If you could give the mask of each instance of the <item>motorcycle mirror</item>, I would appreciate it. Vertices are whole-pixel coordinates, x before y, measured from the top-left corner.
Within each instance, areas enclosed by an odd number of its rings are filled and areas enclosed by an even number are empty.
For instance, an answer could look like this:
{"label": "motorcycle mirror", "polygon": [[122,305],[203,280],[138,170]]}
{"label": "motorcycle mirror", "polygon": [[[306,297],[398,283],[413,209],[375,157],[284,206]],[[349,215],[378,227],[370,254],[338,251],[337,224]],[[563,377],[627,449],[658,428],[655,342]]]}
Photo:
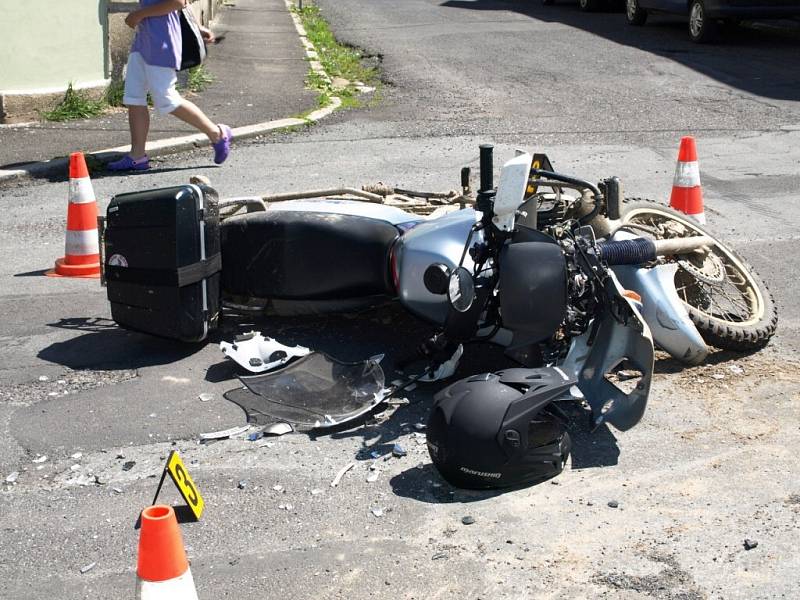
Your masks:
{"label": "motorcycle mirror", "polygon": [[449,302],[453,309],[460,313],[465,313],[471,308],[475,298],[475,285],[471,274],[465,267],[459,267],[450,274],[447,296]]}

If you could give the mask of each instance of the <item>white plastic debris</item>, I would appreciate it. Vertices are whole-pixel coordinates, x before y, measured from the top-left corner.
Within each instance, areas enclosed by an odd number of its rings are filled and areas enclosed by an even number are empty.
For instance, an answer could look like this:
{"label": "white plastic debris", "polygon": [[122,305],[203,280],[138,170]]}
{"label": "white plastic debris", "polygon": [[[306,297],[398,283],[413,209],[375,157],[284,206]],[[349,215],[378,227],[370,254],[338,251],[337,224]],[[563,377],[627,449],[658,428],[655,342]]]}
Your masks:
{"label": "white plastic debris", "polygon": [[[420,378],[419,382],[431,382],[443,380],[449,378],[455,373],[464,350],[463,345],[460,344],[450,359],[441,364],[435,371]],[[409,387],[406,391],[411,391],[415,388]]]}
{"label": "white plastic debris", "polygon": [[276,485],[271,488],[275,491],[278,492],[284,491],[282,490],[284,489],[282,485]]}
{"label": "white plastic debris", "polygon": [[14,484],[17,480],[19,476],[19,472],[17,471],[13,471],[5,478],[5,482],[10,484]]}
{"label": "white plastic debris", "polygon": [[83,574],[87,573],[95,567],[97,563],[93,562],[81,568],[80,569],[80,573]]}
{"label": "white plastic debris", "polygon": [[376,471],[372,471],[367,475],[366,480],[369,483],[373,483],[377,481],[379,476],[379,471],[375,470]]}
{"label": "white plastic debris", "polygon": [[83,456],[81,452],[77,452],[73,454],[72,453],[71,458],[76,460],[81,458]]}
{"label": "white plastic debris", "polygon": [[729,369],[732,373],[737,375],[741,375],[744,373],[744,369],[737,365],[731,365],[730,364]]}
{"label": "white plastic debris", "polygon": [[38,381],[43,382],[45,382],[49,380],[48,376],[42,375],[38,377]]}
{"label": "white plastic debris", "polygon": [[384,514],[384,510],[380,508],[374,508],[370,510],[374,516],[379,518],[383,516]]}
{"label": "white plastic debris", "polygon": [[289,347],[271,338],[266,338],[258,331],[250,331],[232,343],[226,342],[220,342],[220,348],[224,355],[249,371],[259,373],[275,369],[284,365],[294,358],[298,358],[309,354],[311,350],[305,347],[299,346]]}
{"label": "white plastic debris", "polygon": [[331,487],[337,487],[345,473],[351,469],[356,465],[351,462],[346,465],[340,469],[331,483]]}
{"label": "white plastic debris", "polygon": [[46,462],[48,458],[46,455],[41,455],[36,458],[32,459],[32,462],[37,464]]}
{"label": "white plastic debris", "polygon": [[228,438],[246,432],[250,427],[249,425],[245,425],[214,432],[203,433],[199,436],[201,441],[220,439]]}
{"label": "white plastic debris", "polygon": [[213,399],[214,395],[210,393],[202,393],[198,395],[198,399],[202,402],[207,402]]}

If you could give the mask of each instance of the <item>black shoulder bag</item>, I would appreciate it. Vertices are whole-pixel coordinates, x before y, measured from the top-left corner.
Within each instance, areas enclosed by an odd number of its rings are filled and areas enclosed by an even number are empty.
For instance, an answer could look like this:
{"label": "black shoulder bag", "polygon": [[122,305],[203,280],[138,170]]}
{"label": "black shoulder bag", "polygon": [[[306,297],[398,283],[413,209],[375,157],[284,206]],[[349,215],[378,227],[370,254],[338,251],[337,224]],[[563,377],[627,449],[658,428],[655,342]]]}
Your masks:
{"label": "black shoulder bag", "polygon": [[179,15],[181,28],[182,46],[182,58],[179,70],[182,71],[200,65],[205,60],[206,54],[206,45],[199,28],[196,22],[192,11],[186,7],[179,11]]}

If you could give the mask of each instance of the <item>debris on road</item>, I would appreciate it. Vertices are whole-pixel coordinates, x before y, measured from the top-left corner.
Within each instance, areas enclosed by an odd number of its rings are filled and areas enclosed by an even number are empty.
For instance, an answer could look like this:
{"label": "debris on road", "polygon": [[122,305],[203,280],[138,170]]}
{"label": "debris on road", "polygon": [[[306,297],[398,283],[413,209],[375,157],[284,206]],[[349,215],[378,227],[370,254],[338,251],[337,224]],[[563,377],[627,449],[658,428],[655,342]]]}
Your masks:
{"label": "debris on road", "polygon": [[213,399],[214,398],[214,394],[208,393],[201,393],[198,395],[198,399],[202,402],[207,402]]}
{"label": "debris on road", "polygon": [[608,507],[613,508],[618,508],[619,506],[619,505],[618,501],[614,500],[612,500],[607,503]]}
{"label": "debris on road", "polygon": [[372,471],[367,475],[366,480],[369,483],[373,483],[377,481],[379,476],[379,471],[375,470],[373,471]]}
{"label": "debris on road", "polygon": [[474,517],[469,515],[462,517],[461,522],[465,525],[471,525],[475,523],[476,521]]}
{"label": "debris on road", "polygon": [[76,478],[67,483],[73,483],[76,485],[84,487],[97,484],[98,480],[96,476],[91,474],[81,474]]}
{"label": "debris on road", "polygon": [[756,548],[758,545],[758,541],[749,539],[745,539],[743,543],[745,550],[750,550]]}
{"label": "debris on road", "polygon": [[126,461],[122,466],[122,470],[128,472],[126,471],[130,471],[135,465],[137,461]]}
{"label": "debris on road", "polygon": [[96,562],[93,562],[80,568],[80,574],[84,574],[90,571],[95,568],[97,564]]}
{"label": "debris on road", "polygon": [[286,422],[276,422],[266,426],[262,430],[262,434],[267,435],[277,436],[281,436],[294,431],[292,425]]}
{"label": "debris on road", "polygon": [[17,471],[13,471],[5,478],[5,482],[11,484],[15,484],[18,478],[20,473]]}
{"label": "debris on road", "polygon": [[82,452],[76,452],[69,457],[75,460],[77,460],[81,458],[82,458],[83,455]]}
{"label": "debris on road", "polygon": [[388,390],[384,388],[384,374],[379,364],[380,356],[357,362],[342,362],[317,352],[313,352],[278,371],[248,376],[239,376],[239,381],[245,386],[225,392],[224,397],[244,410],[249,422],[262,425],[281,423],[289,424],[295,431],[307,431],[338,426],[364,416],[381,404],[388,395]]}
{"label": "debris on road", "polygon": [[378,518],[384,516],[384,510],[380,508],[375,508],[371,509],[371,511],[374,516]]}
{"label": "debris on road", "polygon": [[407,455],[407,451],[405,449],[401,444],[397,443],[393,445],[392,454],[392,455],[396,457],[404,457]]}
{"label": "debris on road", "polygon": [[264,437],[264,434],[263,430],[258,431],[250,433],[247,437],[248,441],[256,441]]}
{"label": "debris on road", "polygon": [[632,370],[621,370],[616,372],[616,376],[619,381],[626,381],[631,379],[635,379],[641,377],[641,372]]}
{"label": "debris on road", "polygon": [[236,337],[233,343],[225,342],[220,342],[220,349],[224,355],[249,371],[255,373],[261,373],[281,367],[293,359],[302,357],[312,353],[310,349],[300,346],[289,347],[256,331],[252,331]]}
{"label": "debris on road", "polygon": [[282,492],[284,489],[285,488],[281,485],[275,485],[271,488],[275,491],[278,492]]}
{"label": "debris on road", "polygon": [[353,468],[356,464],[351,462],[344,466],[340,470],[336,475],[331,483],[331,487],[337,487],[342,478],[346,472]]}
{"label": "debris on road", "polygon": [[246,488],[248,484],[248,481],[246,480],[240,480],[237,485],[238,489],[242,490]]}
{"label": "debris on road", "polygon": [[38,464],[46,462],[48,458],[46,455],[41,455],[36,458],[32,459],[32,462]]}
{"label": "debris on road", "polygon": [[741,367],[737,365],[731,365],[730,364],[729,369],[733,374],[740,375],[744,374],[744,369]]}
{"label": "debris on road", "polygon": [[243,433],[249,429],[250,425],[246,425],[229,428],[229,429],[212,432],[203,433],[199,436],[201,441],[216,440],[223,439],[238,435]]}
{"label": "debris on road", "polygon": [[447,558],[448,556],[446,553],[442,552],[435,554],[431,557],[431,560],[437,560]]}

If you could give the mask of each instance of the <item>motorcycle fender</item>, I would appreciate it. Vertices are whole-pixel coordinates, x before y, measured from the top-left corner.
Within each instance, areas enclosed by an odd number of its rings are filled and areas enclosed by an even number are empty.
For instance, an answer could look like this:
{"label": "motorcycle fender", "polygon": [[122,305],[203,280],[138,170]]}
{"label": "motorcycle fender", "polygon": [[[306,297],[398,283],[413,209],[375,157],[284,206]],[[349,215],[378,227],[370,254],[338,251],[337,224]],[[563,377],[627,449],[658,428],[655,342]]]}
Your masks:
{"label": "motorcycle fender", "polygon": [[[622,323],[606,313],[598,323],[590,327],[588,331],[574,339],[562,367],[568,374],[574,374],[579,389],[591,408],[593,426],[597,427],[606,421],[621,431],[628,430],[639,422],[645,411],[649,395],[654,364],[654,348],[651,333],[635,302],[622,295],[623,289],[612,272],[608,274],[612,280],[612,292],[631,309]],[[608,380],[624,361],[626,369],[637,370],[642,375],[629,392]]]}
{"label": "motorcycle fender", "polygon": [[678,266],[674,264],[663,264],[650,268],[631,266],[613,266],[613,271],[625,289],[633,290],[641,296],[643,309],[642,314],[650,329],[655,343],[669,353],[673,358],[690,365],[697,365],[704,361],[708,353],[708,347],[690,318],[684,305],[677,293],[674,282]]}

